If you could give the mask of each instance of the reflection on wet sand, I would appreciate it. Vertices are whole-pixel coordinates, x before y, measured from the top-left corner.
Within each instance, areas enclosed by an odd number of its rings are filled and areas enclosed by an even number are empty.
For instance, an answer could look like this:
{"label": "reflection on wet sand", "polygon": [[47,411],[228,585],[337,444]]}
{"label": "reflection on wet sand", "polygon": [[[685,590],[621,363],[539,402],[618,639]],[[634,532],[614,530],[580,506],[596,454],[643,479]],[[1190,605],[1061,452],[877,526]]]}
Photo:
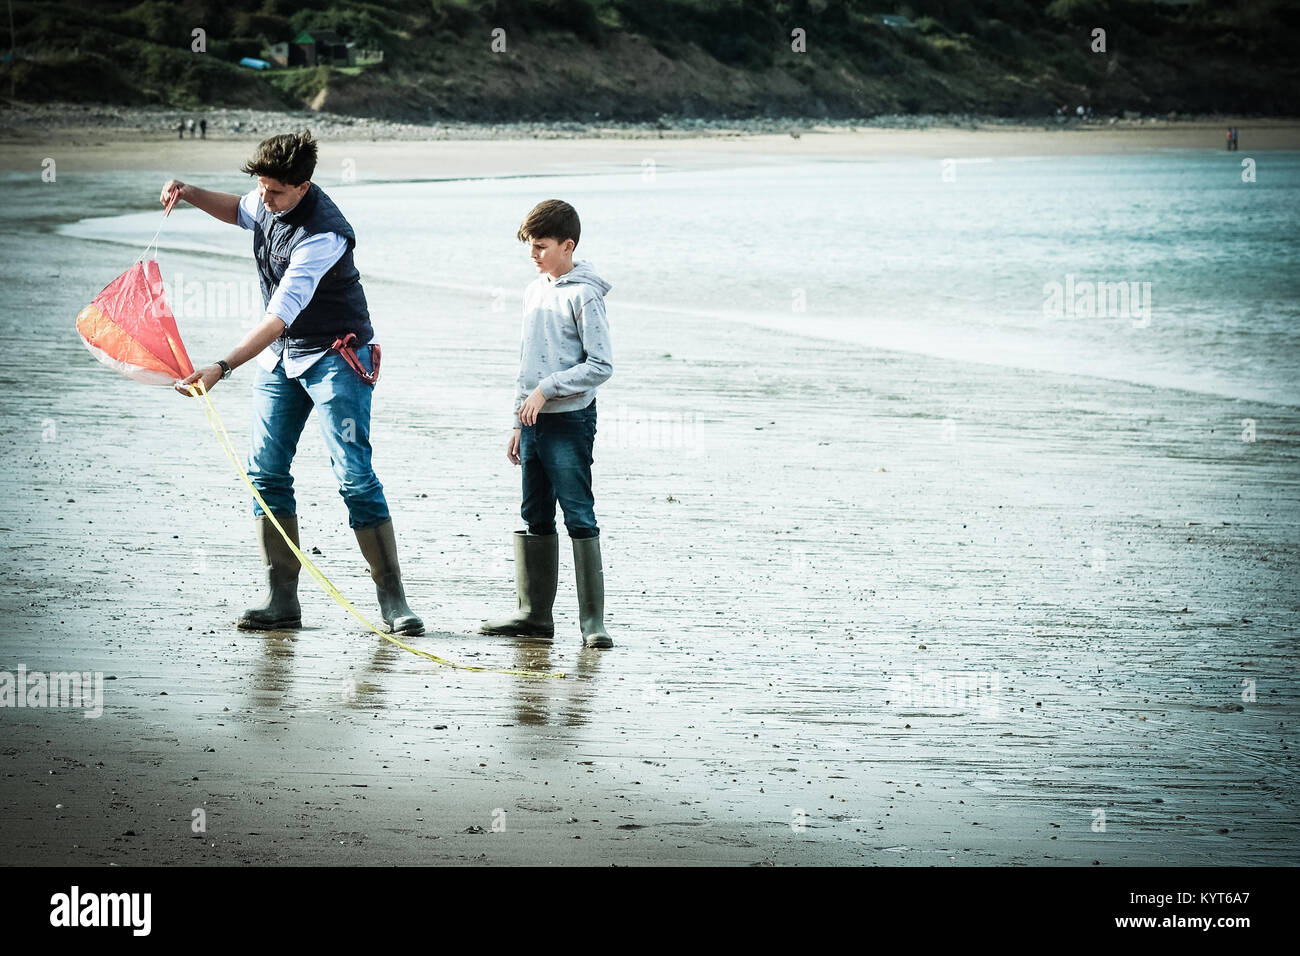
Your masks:
{"label": "reflection on wet sand", "polygon": [[[578,655],[577,666],[563,679],[518,679],[515,684],[515,717],[523,725],[546,725],[554,706],[565,725],[576,727],[588,724],[592,694],[592,682],[600,668],[600,658],[604,651],[583,648]],[[553,641],[539,638],[520,637],[513,639],[515,654],[515,668],[551,672],[557,668],[552,659]]]}
{"label": "reflection on wet sand", "polygon": [[262,652],[257,660],[250,697],[254,709],[279,709],[287,692],[295,654],[296,634],[290,631],[257,632],[256,636],[262,643]]}
{"label": "reflection on wet sand", "polygon": [[[540,679],[520,678],[515,683],[515,717],[519,723],[527,725],[545,725],[548,721],[551,697],[554,691],[551,685],[560,682],[555,679]],[[514,645],[514,668],[550,672],[553,668],[551,657],[551,641],[544,638],[520,637],[510,639]]]}
{"label": "reflection on wet sand", "polygon": [[[256,631],[254,639],[261,641],[261,652],[257,659],[249,701],[255,710],[281,711],[292,701],[293,683],[293,667],[300,631]],[[341,679],[325,679],[323,688],[318,688],[323,695],[321,702],[327,706],[341,705],[352,710],[371,710],[383,708],[387,690],[384,680],[377,676],[391,673],[404,652],[390,643],[380,639],[370,660],[365,667],[364,675],[376,675],[375,681],[359,678],[350,673]],[[310,695],[299,687],[299,698]],[[310,686],[319,682],[307,677],[306,681]]]}
{"label": "reflection on wet sand", "polygon": [[594,680],[600,668],[602,659],[608,651],[583,647],[579,652],[577,665],[565,688],[567,695],[565,721],[568,726],[582,726],[587,724],[595,688]]}
{"label": "reflection on wet sand", "polygon": [[393,673],[394,666],[405,652],[389,641],[376,637],[376,647],[366,668],[366,674],[377,676],[375,681],[350,679],[346,681],[343,693],[344,704],[350,709],[361,710],[384,709],[388,683],[379,676]]}

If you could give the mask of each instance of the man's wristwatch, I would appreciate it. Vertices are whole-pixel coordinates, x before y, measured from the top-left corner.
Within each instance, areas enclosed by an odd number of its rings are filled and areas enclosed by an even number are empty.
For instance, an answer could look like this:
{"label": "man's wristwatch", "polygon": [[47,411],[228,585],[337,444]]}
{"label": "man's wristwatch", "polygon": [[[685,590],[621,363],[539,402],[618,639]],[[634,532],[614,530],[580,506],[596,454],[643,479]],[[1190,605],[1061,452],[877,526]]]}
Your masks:
{"label": "man's wristwatch", "polygon": [[223,360],[218,360],[216,364],[222,369],[222,374],[221,378],[223,381],[229,378],[233,371],[232,367]]}

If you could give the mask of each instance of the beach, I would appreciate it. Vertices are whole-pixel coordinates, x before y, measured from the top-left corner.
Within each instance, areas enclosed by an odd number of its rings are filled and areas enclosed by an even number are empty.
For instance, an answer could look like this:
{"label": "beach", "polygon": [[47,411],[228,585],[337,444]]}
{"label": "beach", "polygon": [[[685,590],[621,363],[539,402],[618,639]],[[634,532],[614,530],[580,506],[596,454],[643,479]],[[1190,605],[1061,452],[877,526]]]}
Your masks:
{"label": "beach", "polygon": [[[361,269],[385,360],[374,402],[375,465],[393,511],[408,597],[429,631],[412,643],[460,663],[565,672],[565,678],[533,679],[441,667],[376,638],[303,577],[304,630],[287,635],[238,632],[232,622],[262,588],[247,493],[219,448],[198,402],[130,382],[94,363],[72,329],[76,313],[139,252],[77,222],[150,210],[165,175],[227,175],[258,138],[140,142],[105,129],[0,140],[7,197],[3,250],[8,360],[0,370],[2,564],[0,671],[102,673],[102,716],[74,707],[0,707],[0,832],[9,865],[648,864],[970,866],[1292,865],[1299,861],[1294,730],[1300,699],[1295,663],[1300,553],[1300,404],[867,346],[821,333],[813,313],[781,324],[710,318],[711,303],[672,296],[620,310],[619,283],[607,299],[615,336],[616,374],[599,392],[594,474],[613,650],[581,649],[568,543],[562,539],[554,643],[477,636],[478,623],[514,604],[510,534],[518,525],[518,472],[505,460],[507,409],[518,353],[518,262],[444,276],[431,252],[428,276]],[[655,142],[654,168],[703,175],[870,157],[936,159],[1107,156],[1222,147],[1220,129],[1209,123],[1122,130],[936,129],[685,137]],[[402,181],[595,176],[644,170],[645,142],[616,139],[326,142],[321,166],[353,160],[360,198]],[[305,550],[365,615],[378,611],[314,422],[308,422],[294,467]],[[210,249],[174,221],[158,253],[165,272],[240,287],[252,281],[252,259]],[[242,335],[237,320],[179,319],[194,362],[211,362]],[[251,367],[214,389],[212,399],[241,452],[247,447]],[[1300,149],[1298,125],[1243,130],[1243,157]],[[59,183],[40,193],[41,161],[56,159]],[[1267,380],[1255,394],[1286,397],[1297,382]],[[737,270],[785,269],[785,251]]]}

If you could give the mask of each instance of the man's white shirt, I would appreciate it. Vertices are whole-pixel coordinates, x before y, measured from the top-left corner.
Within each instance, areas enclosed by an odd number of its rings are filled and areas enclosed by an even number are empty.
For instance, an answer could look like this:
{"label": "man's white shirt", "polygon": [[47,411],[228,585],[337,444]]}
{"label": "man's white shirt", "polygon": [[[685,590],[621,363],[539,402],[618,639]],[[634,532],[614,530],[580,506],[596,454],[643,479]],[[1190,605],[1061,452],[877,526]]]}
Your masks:
{"label": "man's white shirt", "polygon": [[[298,243],[291,253],[286,270],[266,306],[265,313],[279,317],[288,327],[311,300],[321,279],[337,262],[347,250],[347,239],[333,232],[312,235]],[[249,231],[256,227],[256,216],[262,202],[256,189],[241,198],[237,213],[237,225]],[[298,358],[285,360],[285,374],[291,378],[301,375],[327,352],[328,348]],[[257,356],[259,364],[268,371],[273,370],[279,361],[284,340],[278,339]]]}

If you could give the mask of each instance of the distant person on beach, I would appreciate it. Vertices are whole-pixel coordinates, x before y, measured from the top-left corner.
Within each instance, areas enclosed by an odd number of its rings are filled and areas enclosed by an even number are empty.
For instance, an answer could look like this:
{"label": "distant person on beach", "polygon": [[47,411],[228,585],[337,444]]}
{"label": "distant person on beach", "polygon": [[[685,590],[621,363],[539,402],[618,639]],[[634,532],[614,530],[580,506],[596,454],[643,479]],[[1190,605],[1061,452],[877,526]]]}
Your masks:
{"label": "distant person on beach", "polygon": [[195,127],[195,121],[191,118],[186,120],[186,127],[190,135],[190,139],[194,137]]}
{"label": "distant person on beach", "polygon": [[183,121],[178,121],[177,128],[178,134],[178,138],[183,140],[184,136],[184,129],[185,129]]}
{"label": "distant person on beach", "polygon": [[[290,467],[307,417],[315,408],[352,528],[375,584],[383,619],[394,634],[423,634],[423,622],[409,609],[402,584],[393,525],[381,484],[373,471],[370,420],[373,383],[378,373],[379,353],[353,254],[356,239],[352,228],[332,200],[310,180],[317,163],[317,144],[309,132],[274,136],[261,142],[241,171],[257,178],[257,188],[242,197],[169,180],[162,189],[164,204],[173,193],[222,222],[252,231],[255,263],[265,306],[265,318],[222,360],[199,370],[175,387],[188,396],[187,386],[201,381],[208,390],[255,356],[261,368],[254,375],[252,435],[247,468],[249,477],[296,547],[300,540]],[[297,587],[301,563],[255,501],[256,532],[269,582],[268,600],[244,612],[237,625],[243,629],[266,630],[301,626]]]}
{"label": "distant person on beach", "polygon": [[1238,135],[1238,131],[1236,127],[1231,128],[1231,134],[1232,150],[1236,152],[1239,148]]}
{"label": "distant person on beach", "polygon": [[200,138],[202,139],[206,139],[206,135],[207,123],[205,118],[199,120]]}
{"label": "distant person on beach", "polygon": [[1233,128],[1228,128],[1226,135],[1226,148],[1229,152],[1233,149],[1234,141]]}
{"label": "distant person on beach", "polygon": [[517,379],[513,427],[507,446],[507,460],[522,467],[522,518],[527,528],[513,533],[518,609],[512,617],[484,622],[480,630],[484,634],[554,636],[552,611],[558,584],[558,538],[555,521],[557,499],[573,548],[581,631],[585,647],[608,648],[614,645],[604,626],[604,580],[591,477],[596,421],[596,389],[612,376],[611,338],[603,297],[612,287],[597,275],[588,262],[572,260],[580,235],[580,221],[575,209],[565,201],[547,200],[534,207],[517,231],[517,239],[526,243],[539,274],[525,289],[520,367]]}

